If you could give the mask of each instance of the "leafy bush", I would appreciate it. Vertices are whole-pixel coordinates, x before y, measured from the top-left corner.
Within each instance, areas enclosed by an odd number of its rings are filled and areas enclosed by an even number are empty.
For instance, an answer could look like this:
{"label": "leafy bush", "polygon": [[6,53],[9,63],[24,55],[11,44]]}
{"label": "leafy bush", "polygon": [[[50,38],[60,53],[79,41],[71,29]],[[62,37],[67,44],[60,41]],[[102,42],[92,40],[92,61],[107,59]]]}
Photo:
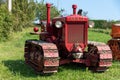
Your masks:
{"label": "leafy bush", "polygon": [[11,34],[12,30],[12,29],[13,25],[12,27],[13,21],[12,20],[12,16],[8,11],[7,7],[5,5],[1,5],[0,8],[0,41],[3,40],[4,40],[8,39],[10,34]]}
{"label": "leafy bush", "polygon": [[32,24],[33,19],[34,21],[35,15],[35,5],[34,0],[30,0],[28,3],[28,0],[19,0],[15,1],[17,0],[12,0],[13,2],[12,1],[13,7],[12,5],[12,10],[11,14],[9,11],[8,13],[7,4],[1,4],[0,7],[0,41],[1,41],[9,39],[10,36],[12,32],[22,31],[23,28],[30,27]]}
{"label": "leafy bush", "polygon": [[28,0],[21,0],[23,1],[19,0],[15,1],[17,0],[13,0],[13,7],[12,11],[14,24],[13,25],[13,30],[16,31],[22,31],[22,28],[28,27],[32,25],[32,21],[34,20],[35,16],[35,9],[36,11],[35,7],[36,9],[36,5],[34,1],[35,0],[30,0],[28,3]]}

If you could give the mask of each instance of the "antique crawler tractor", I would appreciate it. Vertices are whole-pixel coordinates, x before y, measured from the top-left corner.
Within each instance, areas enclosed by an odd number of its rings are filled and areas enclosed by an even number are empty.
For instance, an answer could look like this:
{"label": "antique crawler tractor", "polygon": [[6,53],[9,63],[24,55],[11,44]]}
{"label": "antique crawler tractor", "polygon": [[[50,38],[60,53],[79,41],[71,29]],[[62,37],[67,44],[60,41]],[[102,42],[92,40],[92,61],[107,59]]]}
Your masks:
{"label": "antique crawler tractor", "polygon": [[[105,44],[98,43],[94,42],[88,42],[88,18],[81,15],[76,14],[76,10],[77,6],[76,5],[72,5],[73,10],[73,14],[65,17],[57,17],[50,20],[50,10],[51,4],[47,3],[46,5],[47,9],[47,21],[41,22],[42,26],[41,27],[41,32],[36,32],[39,30],[36,28],[34,28],[34,32],[33,32],[30,34],[39,35],[40,39],[38,40],[26,40],[25,45],[25,52],[24,56],[25,58],[25,62],[31,66],[35,69],[35,71],[42,73],[52,73],[57,72],[59,65],[71,63],[71,62],[78,63],[82,63],[84,64],[92,70],[95,71],[99,72],[104,71],[110,67],[112,63],[112,54],[110,48]],[[85,48],[88,47],[88,51],[85,51]],[[45,24],[46,22],[46,26]]]}
{"label": "antique crawler tractor", "polygon": [[120,60],[120,24],[113,24],[112,26],[111,37],[113,38],[108,41],[108,45],[109,45],[111,49],[113,54],[111,55],[113,55],[113,59],[116,60]]}

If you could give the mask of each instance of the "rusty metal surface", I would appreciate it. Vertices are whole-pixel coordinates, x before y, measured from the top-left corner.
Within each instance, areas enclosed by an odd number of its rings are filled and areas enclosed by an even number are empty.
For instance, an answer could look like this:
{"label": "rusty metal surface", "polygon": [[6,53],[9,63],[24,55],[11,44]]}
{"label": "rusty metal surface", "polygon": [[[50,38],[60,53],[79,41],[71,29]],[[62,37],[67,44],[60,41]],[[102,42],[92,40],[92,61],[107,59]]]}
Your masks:
{"label": "rusty metal surface", "polygon": [[59,64],[59,58],[58,51],[56,45],[55,45],[52,43],[47,43],[35,40],[27,40],[25,44],[25,52],[24,56],[25,58],[25,62],[31,66],[32,66],[33,69],[38,72],[43,73],[52,73],[57,72],[57,71]]}
{"label": "rusty metal surface", "polygon": [[94,41],[90,42],[89,40],[88,49],[88,56],[87,57],[89,58],[90,62],[90,69],[94,71],[101,72],[102,71],[103,72],[109,68],[112,64],[112,53],[108,45],[104,44],[105,43],[93,42]]}
{"label": "rusty metal surface", "polygon": [[113,59],[116,60],[120,60],[120,24],[113,24],[112,27],[111,33],[112,39],[108,41],[108,45],[109,45],[111,49],[113,54],[111,55],[113,55]]}
{"label": "rusty metal surface", "polygon": [[108,45],[109,45],[112,51],[113,59],[116,60],[120,60],[120,39],[119,38],[117,39],[112,39],[108,41]]}
{"label": "rusty metal surface", "polygon": [[116,38],[120,37],[120,24],[114,24],[113,23],[112,28],[111,34],[112,38]]}

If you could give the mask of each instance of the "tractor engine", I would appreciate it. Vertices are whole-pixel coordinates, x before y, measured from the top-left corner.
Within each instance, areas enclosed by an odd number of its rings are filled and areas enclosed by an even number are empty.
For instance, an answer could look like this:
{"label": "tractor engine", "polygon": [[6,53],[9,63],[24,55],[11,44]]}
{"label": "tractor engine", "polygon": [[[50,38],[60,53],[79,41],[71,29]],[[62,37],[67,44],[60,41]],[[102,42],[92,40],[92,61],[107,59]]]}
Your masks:
{"label": "tractor engine", "polygon": [[[39,31],[35,28],[34,27],[34,32],[30,32],[32,33],[30,34],[39,35],[39,40],[26,40],[25,47],[25,53],[24,58],[25,56],[25,62],[33,67],[34,70],[40,73],[52,73],[57,72],[59,65],[71,63],[72,62],[76,63],[80,63],[84,64],[92,70],[95,71],[102,72],[109,68],[110,67],[112,62],[112,54],[110,48],[105,44],[94,42],[88,41],[88,18],[80,14],[76,14],[76,11],[77,5],[72,5],[73,10],[73,14],[63,17],[56,17],[51,20],[50,17],[50,10],[51,4],[47,3],[46,5],[47,11],[47,20],[41,22],[41,32],[36,32]],[[88,47],[88,51],[87,51],[84,49]]]}

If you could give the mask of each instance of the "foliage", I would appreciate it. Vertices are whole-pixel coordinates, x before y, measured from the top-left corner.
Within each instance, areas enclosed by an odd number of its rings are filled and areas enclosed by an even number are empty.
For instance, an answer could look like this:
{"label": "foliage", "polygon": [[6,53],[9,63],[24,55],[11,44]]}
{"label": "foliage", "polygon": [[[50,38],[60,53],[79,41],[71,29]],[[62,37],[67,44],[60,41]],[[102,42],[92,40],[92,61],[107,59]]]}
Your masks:
{"label": "foliage", "polygon": [[9,39],[10,36],[12,32],[22,31],[22,29],[28,27],[32,25],[32,22],[35,16],[35,5],[34,0],[29,0],[29,3],[28,0],[12,0],[13,2],[13,6],[11,14],[9,11],[8,13],[7,4],[1,4],[0,7],[0,41],[6,40]]}
{"label": "foliage", "polygon": [[[39,3],[35,3],[37,4],[36,12],[36,16],[41,20],[46,20],[47,18],[46,13],[47,15],[47,13],[46,9],[47,11],[46,6],[43,2]],[[50,14],[51,18],[52,19],[55,17],[59,16],[60,13],[57,8],[53,5],[51,7],[51,16]]]}
{"label": "foliage", "polygon": [[95,28],[100,28],[104,29],[111,28],[112,24],[116,23],[114,22],[116,21],[112,21],[102,20],[91,20],[94,21],[95,25]]}
{"label": "foliage", "polygon": [[34,0],[29,0],[29,3],[28,0],[13,0],[13,6],[12,11],[13,19],[14,23],[13,28],[14,31],[20,31],[23,29],[21,28],[29,27],[32,23],[33,19],[34,21],[35,15],[35,10],[36,6],[34,2]]}
{"label": "foliage", "polygon": [[119,20],[114,23],[120,23],[120,20]]}
{"label": "foliage", "polygon": [[8,39],[10,34],[11,34],[12,29],[13,25],[12,27],[13,21],[12,20],[12,16],[8,11],[6,6],[5,5],[1,5],[0,8],[0,41],[3,40],[4,40]]}

